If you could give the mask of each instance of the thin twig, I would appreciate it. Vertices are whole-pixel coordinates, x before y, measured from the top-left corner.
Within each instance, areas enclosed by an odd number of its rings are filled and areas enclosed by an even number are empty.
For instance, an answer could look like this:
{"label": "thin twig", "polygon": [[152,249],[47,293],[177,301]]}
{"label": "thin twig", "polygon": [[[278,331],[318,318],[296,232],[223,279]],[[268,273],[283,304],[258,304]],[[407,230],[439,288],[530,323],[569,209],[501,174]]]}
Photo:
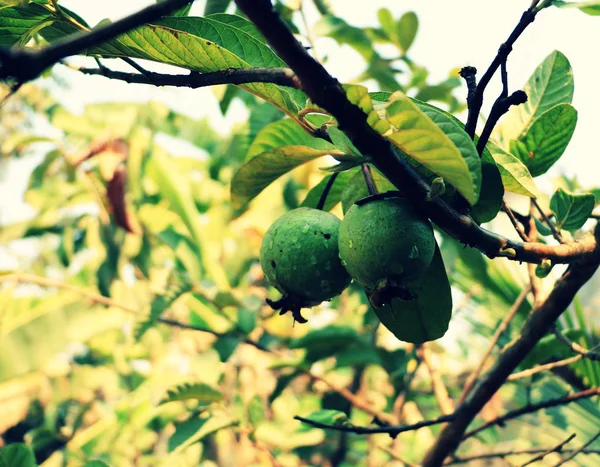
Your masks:
{"label": "thin twig", "polygon": [[557,339],[572,350],[574,352],[580,355],[584,358],[595,361],[600,361],[600,353],[589,350],[584,348],[577,343],[573,342],[568,338],[560,331],[556,325],[554,325],[552,330]]}
{"label": "thin twig", "polygon": [[465,400],[477,379],[481,373],[486,363],[488,358],[496,346],[502,334],[507,328],[509,324],[514,317],[530,291],[531,287],[527,285],[521,292],[500,324],[497,328],[491,340],[478,365],[465,382],[463,391],[459,400],[459,405]]}
{"label": "thin twig", "polygon": [[479,138],[476,147],[479,154],[481,156],[490,137],[493,130],[501,117],[508,112],[511,106],[521,105],[527,101],[527,96],[525,92],[520,90],[517,90],[510,95],[505,97],[499,97],[494,103],[490,112],[490,114]]}
{"label": "thin twig", "polygon": [[425,365],[429,372],[431,379],[435,398],[442,414],[446,415],[455,412],[454,403],[450,397],[447,389],[439,372],[432,362],[431,355],[431,351],[428,346],[425,344],[418,348],[417,353]]}
{"label": "thin twig", "polygon": [[570,365],[582,359],[584,357],[581,355],[577,355],[572,357],[536,366],[532,368],[515,373],[511,374],[507,379],[507,381],[514,381],[525,378],[533,376],[535,374],[546,371],[549,371],[559,367]]}
{"label": "thin twig", "polygon": [[597,434],[592,437],[589,441],[584,444],[578,449],[577,449],[568,456],[564,458],[556,464],[555,463],[554,467],[558,467],[565,464],[566,463],[582,452],[589,446],[597,439],[600,437],[600,430]]}
{"label": "thin twig", "polygon": [[535,404],[530,404],[519,409],[507,412],[507,413],[483,424],[466,433],[463,437],[463,441],[493,426],[500,425],[504,425],[507,421],[521,416],[527,414],[537,412],[544,409],[566,405],[575,401],[600,395],[600,388],[592,388],[586,390],[564,396],[559,398],[551,399]]}
{"label": "thin twig", "polygon": [[503,200],[502,209],[507,215],[513,226],[520,237],[523,241],[527,242],[531,241],[527,235],[524,230],[523,226],[519,223],[510,207],[507,204],[505,200]]}
{"label": "thin twig", "polygon": [[569,437],[561,442],[555,446],[537,455],[528,461],[522,464],[520,467],[525,467],[541,460],[549,454],[555,452],[560,452],[564,446],[576,437],[576,433],[572,433]]}
{"label": "thin twig", "polygon": [[[109,307],[114,307],[126,312],[134,314],[141,314],[141,311],[123,304],[90,290],[85,289],[58,281],[28,274],[13,273],[11,274],[0,275],[0,282],[30,283],[39,285],[43,287],[60,289],[80,295],[91,302]],[[207,328],[189,324],[166,318],[158,318],[158,322],[178,328],[204,332],[220,337],[235,335],[231,333],[220,333]],[[246,337],[242,337],[242,341],[263,351],[270,352],[270,350],[261,344]]]}
{"label": "thin twig", "polygon": [[553,236],[558,242],[562,244],[566,243],[563,237],[554,224],[549,218],[545,211],[541,207],[537,201],[532,197],[531,201],[540,214],[543,220],[551,231]]}
{"label": "thin twig", "polygon": [[370,196],[376,195],[378,192],[373,179],[370,167],[367,163],[361,165],[361,167],[365,182]]}
{"label": "thin twig", "polygon": [[395,452],[394,450],[387,446],[381,445],[377,445],[377,448],[385,452],[389,455],[394,459],[399,461],[407,467],[418,467],[418,464],[413,463],[405,459]]}
{"label": "thin twig", "polygon": [[327,182],[325,187],[324,188],[317,205],[316,208],[317,209],[322,211],[324,207],[327,199],[327,197],[337,178],[340,172],[336,172],[331,175],[331,176]]}
{"label": "thin twig", "polygon": [[283,86],[292,87],[300,89],[300,83],[292,71],[286,68],[251,68],[247,69],[235,68],[206,73],[200,73],[192,72],[188,74],[177,75],[158,73],[147,71],[143,74],[114,71],[103,66],[98,68],[88,68],[69,65],[68,66],[84,74],[101,76],[130,83],[164,86],[185,87],[194,89],[222,84],[232,84],[237,85],[260,82],[277,84]]}
{"label": "thin twig", "polygon": [[386,423],[393,424],[395,421],[393,416],[384,412],[380,412],[372,408],[370,404],[347,389],[342,387],[339,387],[328,381],[322,377],[315,374],[307,370],[305,373],[315,380],[323,383],[329,387],[332,390],[341,396],[353,405],[353,406]]}
{"label": "thin twig", "polygon": [[523,13],[519,22],[506,41],[500,47],[496,56],[478,83],[468,110],[467,122],[465,128],[466,132],[474,139],[478,118],[483,102],[484,92],[491,79],[498,69],[506,60],[512,50],[512,46],[525,30],[535,19],[537,11],[531,7]]}
{"label": "thin twig", "polygon": [[[527,266],[528,273],[533,299],[533,306],[535,307],[541,298],[542,290],[542,284],[541,280],[537,275],[535,265],[529,264]],[[534,216],[534,212],[535,208],[534,203],[530,201],[529,217],[527,216],[522,220],[523,224],[526,228],[526,233],[531,241],[538,242],[538,231]]]}
{"label": "thin twig", "polygon": [[25,82],[36,78],[47,68],[69,56],[79,54],[85,50],[112,39],[142,25],[159,19],[188,4],[190,0],[167,0],[147,7],[131,15],[116,21],[89,31],[85,31],[68,36],[55,42],[51,45],[37,51],[19,48],[15,49],[9,48],[0,48],[0,80],[13,78],[18,82]]}
{"label": "thin twig", "polygon": [[467,105],[471,106],[477,85],[476,76],[478,70],[474,67],[470,66],[466,66],[460,70],[459,75],[465,80],[467,87]]}
{"label": "thin twig", "polygon": [[[533,448],[531,449],[514,450],[492,453],[488,453],[464,457],[455,457],[451,460],[443,464],[445,466],[469,463],[479,460],[485,460],[497,458],[505,458],[513,456],[532,454],[547,452],[547,449],[541,448]],[[579,453],[590,454],[595,454],[600,455],[600,449],[585,449]],[[566,453],[573,452],[580,449],[563,449],[559,452]]]}
{"label": "thin twig", "polygon": [[299,416],[295,416],[294,418],[302,422],[318,428],[327,429],[338,431],[360,434],[368,434],[387,433],[394,437],[401,433],[411,431],[415,431],[421,428],[453,421],[454,415],[445,415],[435,419],[425,420],[414,424],[406,425],[388,425],[376,427],[365,427],[350,425],[333,425],[315,421]]}

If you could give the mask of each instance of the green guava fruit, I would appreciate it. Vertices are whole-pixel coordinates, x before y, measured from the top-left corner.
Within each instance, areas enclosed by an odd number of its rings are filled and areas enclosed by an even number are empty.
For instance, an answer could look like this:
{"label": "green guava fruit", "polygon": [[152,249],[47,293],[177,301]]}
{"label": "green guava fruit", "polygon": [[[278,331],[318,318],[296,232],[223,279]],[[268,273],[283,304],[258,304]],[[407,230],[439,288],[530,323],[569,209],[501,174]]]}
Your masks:
{"label": "green guava fruit", "polygon": [[377,290],[390,284],[402,286],[406,282],[417,278],[425,271],[432,261],[436,245],[432,227],[427,219],[418,213],[408,200],[401,198],[391,198],[372,200],[360,205],[355,204],[346,213],[339,230],[339,252],[342,263],[353,278],[369,291]]}
{"label": "green guava fruit", "polygon": [[338,249],[338,234],[341,222],[336,216],[328,212],[309,208],[298,208],[284,214],[271,225],[264,236],[260,252],[260,262],[265,275],[270,284],[283,294],[282,300],[268,303],[275,309],[282,309],[282,314],[291,309],[297,322],[305,322],[299,313],[300,308],[313,306],[339,295],[350,283],[351,277],[341,264]]}

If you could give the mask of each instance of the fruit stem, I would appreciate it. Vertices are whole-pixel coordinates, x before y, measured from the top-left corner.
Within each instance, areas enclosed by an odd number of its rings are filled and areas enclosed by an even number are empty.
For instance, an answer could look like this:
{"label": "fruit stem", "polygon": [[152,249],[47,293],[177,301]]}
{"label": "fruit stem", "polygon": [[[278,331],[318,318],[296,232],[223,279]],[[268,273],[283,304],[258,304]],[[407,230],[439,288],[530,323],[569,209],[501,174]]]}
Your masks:
{"label": "fruit stem", "polygon": [[321,210],[323,210],[327,197],[336,179],[340,172],[336,172],[331,175],[322,193],[318,203],[316,207],[316,209]]}
{"label": "fruit stem", "polygon": [[378,191],[373,180],[370,166],[367,164],[362,164],[361,166],[365,181],[368,189],[369,195],[375,195],[379,192]]}

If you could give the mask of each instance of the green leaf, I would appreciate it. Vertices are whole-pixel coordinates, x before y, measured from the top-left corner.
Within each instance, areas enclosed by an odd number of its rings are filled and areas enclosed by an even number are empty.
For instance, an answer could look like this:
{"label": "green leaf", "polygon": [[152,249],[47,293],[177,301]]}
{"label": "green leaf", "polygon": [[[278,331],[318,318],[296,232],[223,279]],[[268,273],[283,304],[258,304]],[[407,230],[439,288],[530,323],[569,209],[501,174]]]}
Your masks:
{"label": "green leaf", "polygon": [[[323,208],[326,212],[330,210],[342,200],[342,195],[347,186],[352,178],[359,173],[362,173],[360,168],[356,167],[349,170],[338,174],[329,192]],[[310,190],[301,205],[301,207],[307,207],[316,208],[323,192],[327,184],[333,175],[328,175],[318,184]]]}
{"label": "green leaf", "polygon": [[321,409],[313,412],[304,418],[317,422],[330,425],[338,425],[347,426],[351,425],[347,415],[343,412],[338,410],[333,410]]}
{"label": "green leaf", "polygon": [[98,460],[94,460],[90,462],[88,462],[83,466],[86,467],[110,467],[110,465],[102,461]]}
{"label": "green leaf", "polygon": [[304,360],[313,362],[325,358],[332,356],[351,345],[362,343],[362,340],[354,328],[346,326],[331,325],[323,328],[311,331],[303,337],[292,340],[288,347],[292,349],[305,348],[307,352]]}
{"label": "green leaf", "polygon": [[554,51],[538,66],[523,88],[529,98],[525,104],[512,107],[503,122],[501,133],[505,140],[517,139],[526,134],[535,121],[544,113],[556,105],[564,103],[570,104],[573,98],[574,84],[572,69],[568,60],[560,51]]}
{"label": "green leaf", "polygon": [[[119,37],[81,53],[105,57],[128,57],[145,59],[172,65],[199,72],[211,72],[235,68],[270,67],[285,67],[286,65],[264,42],[246,29],[247,20],[235,15],[218,14],[207,17],[168,17],[154,23],[142,26]],[[282,87],[267,83],[254,83],[239,86],[272,103],[291,116],[296,116],[299,109],[305,105],[306,97],[302,92],[295,89]],[[44,37],[50,41],[78,31],[70,25],[56,23],[42,30]]]}
{"label": "green leaf", "polygon": [[358,149],[354,145],[344,132],[341,131],[338,127],[334,126],[328,126],[327,132],[336,148],[345,154],[357,156],[362,157],[362,155]]}
{"label": "green leaf", "polygon": [[554,214],[556,219],[556,228],[572,231],[580,229],[589,217],[593,210],[595,205],[595,198],[593,194],[587,193],[575,194],[559,188],[553,195],[550,202],[550,208]]}
{"label": "green leaf", "polygon": [[308,146],[317,150],[335,149],[334,145],[322,139],[313,137],[307,133],[294,121],[290,119],[284,119],[269,124],[258,133],[249,148],[246,157],[247,161],[260,154],[271,149],[283,146]]}
{"label": "green leaf", "polygon": [[184,222],[201,255],[204,268],[212,277],[220,288],[225,289],[229,288],[227,277],[220,262],[213,259],[214,250],[208,247],[205,229],[201,224],[197,209],[190,188],[190,183],[177,168],[172,159],[167,154],[155,148],[147,166],[147,172],[157,185],[163,198],[168,202],[171,208]]}
{"label": "green leaf", "polygon": [[145,334],[145,332],[155,325],[163,313],[171,307],[177,299],[188,292],[192,289],[192,283],[186,278],[176,273],[172,272],[170,276],[164,293],[157,296],[152,300],[150,314],[145,320],[138,324],[134,334],[135,339],[138,340]]}
{"label": "green leaf", "polygon": [[562,8],[577,8],[581,11],[589,15],[596,16],[600,16],[600,2],[596,1],[580,2],[571,2],[555,0],[552,3],[552,5]]}
{"label": "green leaf", "polygon": [[176,424],[176,430],[169,440],[168,445],[169,452],[174,453],[179,453],[189,446],[202,440],[208,436],[228,427],[236,426],[238,422],[225,416],[213,416],[206,418],[199,418],[193,417],[181,423]]}
{"label": "green leaf", "polygon": [[187,383],[178,386],[172,389],[169,389],[166,396],[162,399],[161,404],[164,403],[176,401],[181,401],[193,399],[202,404],[208,404],[222,400],[222,395],[220,391],[204,383]]}
{"label": "green leaf", "polygon": [[[452,137],[448,136],[442,129],[409,98],[402,93],[396,92],[392,97],[390,103],[387,108],[388,120],[396,129],[388,138],[406,154],[433,172],[442,177],[459,191],[471,205],[475,204],[479,195],[481,179],[481,170],[472,154],[474,149],[472,141],[464,138],[463,131],[455,124],[437,114],[441,123],[455,131],[451,133]],[[462,155],[461,150],[467,154],[468,160]]]}
{"label": "green leaf", "polygon": [[533,179],[527,167],[516,157],[500,148],[499,146],[489,141],[487,146],[500,172],[502,179],[502,183],[506,191],[527,196],[531,198],[536,198],[537,188]]}
{"label": "green leaf", "polygon": [[0,46],[12,46],[19,42],[23,44],[34,34],[43,28],[49,25],[53,21],[50,12],[43,7],[34,3],[24,6],[0,8]]}
{"label": "green leaf", "polygon": [[393,298],[391,306],[387,305],[382,308],[373,309],[383,325],[400,340],[417,344],[438,339],[444,335],[448,328],[452,311],[452,298],[450,286],[439,247],[437,247],[431,264],[421,277],[413,281],[407,282],[406,286],[409,291],[416,294],[417,298],[411,301],[404,301]]}
{"label": "green leaf", "polygon": [[248,419],[252,426],[256,427],[265,419],[266,415],[265,407],[265,403],[262,397],[256,394],[249,402],[247,407],[248,415]]}
{"label": "green leaf", "polygon": [[544,113],[529,127],[528,131],[517,140],[512,140],[510,146],[511,152],[517,156],[528,168],[533,177],[544,174],[562,155],[567,147],[574,132],[577,121],[577,111],[569,104],[559,104]]}
{"label": "green leaf", "polygon": [[400,18],[396,25],[396,31],[397,43],[405,55],[413,43],[417,33],[419,24],[417,15],[413,12],[407,12]]}
{"label": "green leaf", "polygon": [[[305,146],[285,146],[271,149],[260,154],[251,159],[242,166],[234,176],[231,183],[231,199],[234,207],[240,208],[249,202],[276,179],[302,164],[320,157],[334,153],[332,150],[318,150]],[[336,151],[341,156],[342,154]]]}
{"label": "green leaf", "polygon": [[314,28],[314,33],[319,36],[331,37],[340,45],[346,44],[356,50],[368,63],[376,53],[372,43],[368,36],[363,29],[351,25],[341,18],[331,15],[324,15]]}
{"label": "green leaf", "polygon": [[380,24],[383,30],[387,34],[388,38],[392,38],[395,33],[395,22],[392,15],[391,11],[387,8],[382,8],[378,10],[377,15]]}
{"label": "green leaf", "polygon": [[14,443],[3,446],[0,450],[0,467],[36,467],[37,463],[33,451],[27,445],[20,443]]}
{"label": "green leaf", "polygon": [[480,196],[478,201],[472,209],[471,215],[476,222],[481,223],[488,222],[494,219],[502,207],[502,203],[504,194],[504,188],[500,172],[491,155],[486,150],[481,158],[482,166],[482,186]]}
{"label": "green leaf", "polygon": [[231,0],[207,0],[206,5],[204,11],[204,16],[216,13],[224,13],[231,2]]}
{"label": "green leaf", "polygon": [[221,362],[227,362],[228,360],[235,351],[240,343],[243,342],[241,338],[234,336],[221,336],[213,346],[214,350],[218,352]]}
{"label": "green leaf", "polygon": [[246,334],[248,334],[254,330],[256,326],[256,315],[255,311],[244,309],[243,308],[238,310],[238,314],[237,325],[240,330]]}
{"label": "green leaf", "polygon": [[[360,169],[350,180],[344,190],[341,197],[343,211],[344,213],[358,200],[369,196],[369,192],[362,172]],[[372,168],[371,173],[376,188],[378,192],[383,193],[389,191],[396,190],[396,187],[376,169]]]}

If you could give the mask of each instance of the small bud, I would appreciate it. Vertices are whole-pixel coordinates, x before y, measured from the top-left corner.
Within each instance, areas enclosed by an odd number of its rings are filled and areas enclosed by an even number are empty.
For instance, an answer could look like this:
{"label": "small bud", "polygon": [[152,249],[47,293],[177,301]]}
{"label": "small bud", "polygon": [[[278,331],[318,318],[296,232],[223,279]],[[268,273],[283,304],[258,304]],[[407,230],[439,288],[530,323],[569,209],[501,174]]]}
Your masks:
{"label": "small bud", "polygon": [[537,277],[542,279],[548,276],[550,273],[553,267],[553,265],[550,259],[545,259],[538,265],[537,266],[535,272]]}

